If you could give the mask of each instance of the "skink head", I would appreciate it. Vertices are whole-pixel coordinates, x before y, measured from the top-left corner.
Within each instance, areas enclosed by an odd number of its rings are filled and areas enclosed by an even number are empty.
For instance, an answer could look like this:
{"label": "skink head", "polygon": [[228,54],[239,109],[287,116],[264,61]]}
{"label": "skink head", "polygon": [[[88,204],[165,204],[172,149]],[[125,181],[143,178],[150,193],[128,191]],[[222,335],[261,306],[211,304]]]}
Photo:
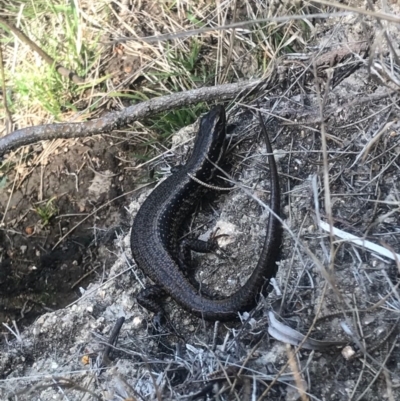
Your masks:
{"label": "skink head", "polygon": [[218,164],[224,154],[226,145],[226,131],[225,127],[226,123],[226,116],[224,107],[221,104],[213,108],[201,119],[199,131],[196,138],[192,155],[196,157],[207,159],[212,162]]}

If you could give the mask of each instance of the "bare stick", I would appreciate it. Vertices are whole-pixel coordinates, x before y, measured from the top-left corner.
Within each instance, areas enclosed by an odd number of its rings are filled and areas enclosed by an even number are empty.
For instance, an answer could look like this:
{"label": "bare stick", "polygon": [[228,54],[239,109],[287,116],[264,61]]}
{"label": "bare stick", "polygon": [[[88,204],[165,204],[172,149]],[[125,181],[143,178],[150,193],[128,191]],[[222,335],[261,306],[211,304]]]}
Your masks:
{"label": "bare stick", "polygon": [[24,128],[13,132],[0,139],[0,158],[5,152],[43,140],[48,140],[60,138],[69,138],[86,137],[98,134],[102,134],[124,126],[134,121],[154,115],[158,113],[184,106],[195,104],[203,101],[224,100],[231,99],[239,95],[247,94],[262,85],[266,80],[261,80],[245,81],[231,84],[227,84],[211,87],[205,87],[151,99],[147,101],[128,107],[120,111],[111,112],[99,118],[85,122],[74,122],[42,125]]}

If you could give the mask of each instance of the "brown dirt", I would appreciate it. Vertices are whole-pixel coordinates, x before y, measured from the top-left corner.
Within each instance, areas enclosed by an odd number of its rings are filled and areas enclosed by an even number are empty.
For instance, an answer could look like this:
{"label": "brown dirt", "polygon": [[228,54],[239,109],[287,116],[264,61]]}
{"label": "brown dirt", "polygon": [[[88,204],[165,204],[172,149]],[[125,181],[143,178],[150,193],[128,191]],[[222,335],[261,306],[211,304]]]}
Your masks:
{"label": "brown dirt", "polygon": [[[122,155],[124,160],[129,159],[129,152],[120,145],[113,145],[109,137],[86,140],[84,144],[68,140],[58,146],[58,150],[38,166],[31,166],[37,152],[41,152],[41,146],[35,146],[33,151],[25,156],[22,162],[17,161],[17,167],[9,160],[8,168],[4,169],[0,194],[0,214],[5,216],[1,233],[0,272],[0,321],[9,323],[15,319],[19,326],[23,326],[44,312],[64,307],[80,296],[80,288],[102,276],[115,258],[107,255],[106,248],[111,245],[116,233],[129,229],[125,222],[124,197],[112,200],[133,188],[132,174],[124,168],[128,163],[118,160]],[[40,209],[47,215],[41,217]]]}

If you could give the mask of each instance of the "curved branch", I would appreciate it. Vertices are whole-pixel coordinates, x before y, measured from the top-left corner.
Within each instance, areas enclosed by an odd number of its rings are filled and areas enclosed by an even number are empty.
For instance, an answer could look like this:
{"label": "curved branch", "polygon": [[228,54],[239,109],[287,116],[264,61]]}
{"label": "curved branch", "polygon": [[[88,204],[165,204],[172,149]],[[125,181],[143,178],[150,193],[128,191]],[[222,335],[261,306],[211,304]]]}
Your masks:
{"label": "curved branch", "polygon": [[115,112],[111,112],[99,118],[85,122],[80,122],[62,123],[42,125],[24,128],[13,132],[0,139],[0,158],[5,152],[43,140],[48,140],[60,138],[70,138],[85,137],[112,131],[115,129],[120,128],[134,121],[162,112],[176,108],[193,104],[203,101],[224,100],[231,99],[239,95],[244,95],[256,89],[259,89],[265,81],[261,80],[245,81],[231,84],[227,84],[211,87],[205,87],[151,99]]}

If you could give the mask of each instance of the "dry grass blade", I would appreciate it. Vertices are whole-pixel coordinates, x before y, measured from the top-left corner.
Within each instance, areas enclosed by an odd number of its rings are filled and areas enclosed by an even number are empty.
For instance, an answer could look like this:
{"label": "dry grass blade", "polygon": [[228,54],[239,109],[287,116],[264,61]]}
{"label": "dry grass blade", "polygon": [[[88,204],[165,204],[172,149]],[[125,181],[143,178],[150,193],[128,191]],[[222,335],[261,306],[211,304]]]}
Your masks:
{"label": "dry grass blade", "polygon": [[12,31],[14,35],[16,35],[21,41],[25,43],[29,46],[42,57],[49,66],[56,64],[56,69],[59,74],[71,80],[75,83],[84,83],[84,79],[78,76],[77,74],[62,66],[55,60],[44,51],[35,43],[26,36],[23,32],[13,25],[8,23],[4,18],[0,17],[0,24],[2,24]]}
{"label": "dry grass blade", "polygon": [[374,17],[378,19],[386,20],[391,22],[398,23],[400,22],[400,18],[390,14],[371,11],[363,9],[360,7],[355,8],[347,5],[330,1],[322,0],[315,0],[316,3],[345,10],[353,12],[357,14]]}
{"label": "dry grass blade", "polygon": [[[213,28],[205,28],[176,33],[177,34],[169,34],[146,37],[136,38],[119,39],[111,42],[107,42],[104,44],[115,44],[133,40],[142,41],[150,43],[170,40],[184,38],[197,35],[215,31],[219,31],[244,27],[270,22],[277,22],[275,23],[299,20],[319,18],[335,18],[350,15],[346,12],[339,12],[337,13],[319,13],[313,14],[295,15],[276,17],[265,18],[248,21],[238,22],[221,26],[217,26]],[[388,14],[371,12],[364,10],[345,6],[338,3],[333,4],[326,2],[326,3],[321,0],[320,4],[332,5],[336,4],[340,8],[348,10],[355,13],[370,15],[396,23],[400,23],[400,18]]]}
{"label": "dry grass blade", "polygon": [[300,395],[301,400],[304,401],[308,401],[309,399],[307,395],[306,394],[305,387],[305,383],[301,376],[295,359],[295,355],[294,355],[290,346],[291,345],[287,345],[287,351],[289,363],[289,365],[294,375],[297,387],[297,389]]}

